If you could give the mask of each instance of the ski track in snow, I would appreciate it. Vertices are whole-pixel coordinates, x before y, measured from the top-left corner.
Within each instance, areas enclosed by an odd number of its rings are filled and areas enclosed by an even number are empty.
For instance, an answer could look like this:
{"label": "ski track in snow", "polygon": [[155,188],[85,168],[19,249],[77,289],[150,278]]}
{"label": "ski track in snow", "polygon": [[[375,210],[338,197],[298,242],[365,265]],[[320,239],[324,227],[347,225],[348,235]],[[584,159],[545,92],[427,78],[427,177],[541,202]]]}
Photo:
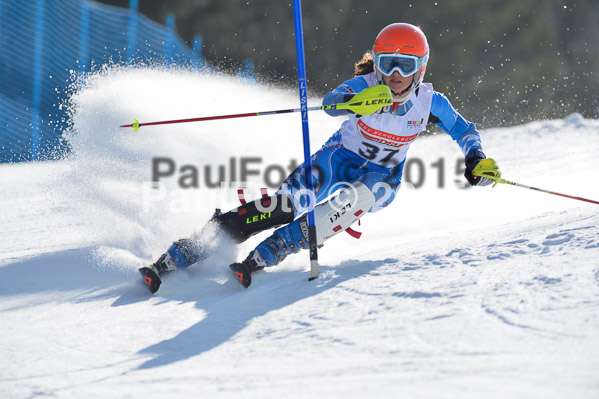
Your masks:
{"label": "ski track in snow", "polygon": [[[287,165],[290,154],[264,151],[260,141],[301,154],[301,135],[298,119],[291,116],[256,118],[260,120],[140,130],[134,137],[115,127],[134,116],[141,120],[188,117],[198,112],[196,93],[215,93],[199,107],[205,115],[217,112],[229,88],[235,88],[239,99],[251,99],[251,110],[241,100],[229,113],[295,106],[296,92],[241,84],[232,78],[199,76],[184,71],[117,68],[92,77],[73,97],[74,127],[70,140],[76,156],[68,160],[43,164],[0,165],[0,313],[2,318],[0,394],[3,398],[32,397],[286,397],[444,397],[595,398],[599,393],[599,216],[595,206],[511,187],[463,190],[456,188],[437,189],[430,183],[421,190],[403,189],[388,210],[365,217],[359,242],[345,235],[329,240],[320,252],[321,278],[307,283],[307,253],[289,257],[282,265],[255,274],[253,286],[244,291],[229,275],[227,264],[243,257],[264,235],[254,238],[236,250],[225,245],[203,263],[165,277],[163,286],[155,296],[148,295],[135,269],[161,253],[172,240],[191,233],[209,217],[215,207],[235,207],[235,197],[216,197],[206,190],[187,190],[178,200],[198,197],[203,206],[177,213],[168,200],[153,202],[148,212],[142,211],[142,182],[149,180],[151,156],[171,156],[179,163],[223,164],[230,156],[264,155],[265,164]],[[497,159],[507,179],[598,199],[596,180],[599,123],[573,116],[562,121],[540,121],[524,126],[486,131],[482,134],[486,152]],[[460,157],[459,151],[447,136],[419,138],[408,155],[433,163],[441,156]],[[311,113],[314,149],[327,139],[341,121]],[[251,132],[254,140],[239,139],[239,132]],[[166,187],[176,188],[176,179],[169,179]]]}

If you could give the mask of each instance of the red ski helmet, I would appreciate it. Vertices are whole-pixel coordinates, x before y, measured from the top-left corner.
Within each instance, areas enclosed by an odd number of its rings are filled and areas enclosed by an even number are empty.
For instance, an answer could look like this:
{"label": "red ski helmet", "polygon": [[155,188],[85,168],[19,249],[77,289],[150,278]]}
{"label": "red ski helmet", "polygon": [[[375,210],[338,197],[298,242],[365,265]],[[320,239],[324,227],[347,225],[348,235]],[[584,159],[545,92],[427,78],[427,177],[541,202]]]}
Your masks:
{"label": "red ski helmet", "polygon": [[409,97],[423,81],[429,56],[429,47],[425,34],[417,27],[407,23],[393,23],[380,31],[375,40],[372,52],[373,54],[374,68],[378,81],[383,82],[383,75],[390,75],[396,70],[405,77],[413,75],[413,81],[411,86],[403,92],[398,94],[394,94],[394,101],[402,103]]}

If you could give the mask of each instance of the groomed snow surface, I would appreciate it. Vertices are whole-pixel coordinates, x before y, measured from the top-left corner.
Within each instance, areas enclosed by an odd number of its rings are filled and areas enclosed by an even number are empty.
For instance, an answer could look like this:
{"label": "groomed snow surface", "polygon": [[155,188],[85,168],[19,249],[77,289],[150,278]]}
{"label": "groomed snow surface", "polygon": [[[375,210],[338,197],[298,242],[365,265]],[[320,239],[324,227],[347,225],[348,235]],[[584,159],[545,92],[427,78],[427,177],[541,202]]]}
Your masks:
{"label": "groomed snow surface", "polygon": [[[220,166],[228,180],[233,169],[239,178],[243,158],[248,168],[259,172],[248,176],[246,197],[257,198],[266,178],[277,181],[292,161],[303,159],[299,113],[158,127],[143,127],[136,133],[118,127],[137,118],[140,122],[298,107],[297,92],[246,83],[227,77],[153,68],[112,68],[88,77],[86,83],[74,88],[70,107],[74,127],[67,133],[73,156],[57,162],[0,165],[0,398],[56,397],[65,398],[99,397],[326,398],[404,397],[415,398],[599,398],[599,206],[505,185],[465,189],[456,165],[463,159],[457,145],[445,134],[419,138],[410,149],[410,176],[389,208],[363,218],[360,241],[344,233],[329,240],[320,251],[321,278],[308,283],[308,252],[289,256],[281,265],[255,274],[252,286],[245,291],[231,276],[227,264],[242,259],[267,233],[258,236],[236,248],[223,245],[203,263],[165,277],[162,288],[153,297],[142,284],[136,269],[160,255],[174,240],[190,235],[205,223],[217,207],[226,210],[237,205],[236,190],[240,183],[219,189],[207,187],[206,175],[216,182]],[[563,120],[544,120],[517,127],[482,130],[485,153],[497,160],[507,180],[599,200],[599,122],[573,115]],[[315,111],[310,114],[312,151],[318,149],[343,121]],[[160,178],[160,188],[150,189],[153,157],[168,158],[177,165],[174,175]],[[182,185],[196,168],[199,188],[181,189]]]}

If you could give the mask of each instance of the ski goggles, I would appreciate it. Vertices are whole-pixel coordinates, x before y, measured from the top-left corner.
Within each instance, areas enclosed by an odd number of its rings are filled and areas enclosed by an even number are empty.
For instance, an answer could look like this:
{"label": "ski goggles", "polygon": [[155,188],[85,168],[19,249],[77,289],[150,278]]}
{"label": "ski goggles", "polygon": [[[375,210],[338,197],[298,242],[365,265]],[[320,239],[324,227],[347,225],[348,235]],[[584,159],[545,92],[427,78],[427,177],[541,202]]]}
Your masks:
{"label": "ski goggles", "polygon": [[390,76],[396,69],[403,77],[407,77],[415,73],[423,67],[428,62],[428,53],[421,57],[409,55],[393,53],[386,54],[379,54],[375,56],[375,64],[378,71],[387,76]]}

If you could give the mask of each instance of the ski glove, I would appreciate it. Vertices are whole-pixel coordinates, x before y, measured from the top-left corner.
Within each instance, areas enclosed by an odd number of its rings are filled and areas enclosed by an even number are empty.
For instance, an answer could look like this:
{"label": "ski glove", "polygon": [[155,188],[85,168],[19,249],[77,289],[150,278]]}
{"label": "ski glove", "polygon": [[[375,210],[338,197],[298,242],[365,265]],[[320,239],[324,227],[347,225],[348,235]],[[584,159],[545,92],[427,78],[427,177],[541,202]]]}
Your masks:
{"label": "ski glove", "polygon": [[391,110],[391,105],[381,107],[377,112],[376,110],[375,114],[382,114],[389,113]]}
{"label": "ski glove", "polygon": [[484,186],[492,184],[494,181],[489,178],[477,176],[473,176],[472,172],[477,165],[481,160],[486,159],[485,154],[479,149],[472,149],[467,153],[465,160],[465,165],[466,167],[464,175],[465,177],[472,186]]}

